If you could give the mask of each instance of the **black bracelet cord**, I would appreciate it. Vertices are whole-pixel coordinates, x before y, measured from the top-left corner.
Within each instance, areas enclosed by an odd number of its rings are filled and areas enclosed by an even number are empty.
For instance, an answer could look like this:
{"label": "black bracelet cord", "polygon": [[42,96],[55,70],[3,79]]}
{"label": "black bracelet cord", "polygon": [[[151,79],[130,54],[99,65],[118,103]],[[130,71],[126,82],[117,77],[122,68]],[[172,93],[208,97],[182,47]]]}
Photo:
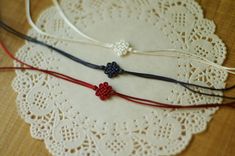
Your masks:
{"label": "black bracelet cord", "polygon": [[190,87],[195,87],[212,91],[227,91],[235,88],[235,85],[225,88],[213,88],[184,82],[176,80],[176,79],[166,77],[157,75],[128,71],[123,69],[115,62],[109,63],[108,62],[106,66],[104,65],[98,65],[85,61],[66,52],[62,50],[48,44],[37,39],[23,34],[17,31],[4,23],[5,22],[0,21],[0,27],[4,29],[4,30],[13,34],[20,38],[28,41],[48,48],[72,60],[85,66],[93,69],[105,71],[103,72],[108,75],[109,79],[119,75],[120,74],[127,74],[135,76],[144,78],[158,80],[173,83],[178,84],[190,91],[197,94],[204,95],[212,97],[216,97],[228,99],[235,99],[235,97],[231,97],[218,95],[201,92],[196,90]]}

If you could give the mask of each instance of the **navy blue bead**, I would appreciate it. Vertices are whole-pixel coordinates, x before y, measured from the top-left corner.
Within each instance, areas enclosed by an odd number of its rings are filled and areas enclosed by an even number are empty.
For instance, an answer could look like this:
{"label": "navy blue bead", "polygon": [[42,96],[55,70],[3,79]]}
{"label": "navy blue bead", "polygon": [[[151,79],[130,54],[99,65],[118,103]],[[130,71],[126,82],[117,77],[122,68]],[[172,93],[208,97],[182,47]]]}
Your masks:
{"label": "navy blue bead", "polygon": [[121,68],[120,67],[116,62],[111,62],[113,63],[107,63],[106,67],[104,69],[104,73],[108,75],[109,78],[112,78],[116,76],[121,72]]}

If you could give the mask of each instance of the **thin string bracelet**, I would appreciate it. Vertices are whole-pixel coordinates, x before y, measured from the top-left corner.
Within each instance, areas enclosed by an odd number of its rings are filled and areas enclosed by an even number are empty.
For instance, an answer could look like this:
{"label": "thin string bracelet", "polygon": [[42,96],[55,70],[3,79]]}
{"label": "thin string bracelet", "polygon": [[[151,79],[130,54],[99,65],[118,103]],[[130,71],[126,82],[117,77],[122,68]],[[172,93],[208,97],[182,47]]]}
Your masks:
{"label": "thin string bracelet", "polygon": [[114,90],[107,82],[101,83],[97,86],[89,83],[69,76],[64,74],[60,73],[54,71],[41,69],[30,65],[22,61],[17,58],[6,48],[4,44],[0,41],[0,47],[10,58],[23,65],[24,65],[28,67],[0,67],[0,71],[7,70],[30,70],[42,72],[46,74],[63,80],[78,85],[91,89],[95,91],[95,95],[97,96],[103,101],[110,99],[110,98],[115,96],[123,99],[130,102],[141,105],[159,108],[170,109],[180,109],[205,108],[224,107],[228,107],[235,108],[235,102],[233,102],[222,104],[217,103],[211,104],[204,104],[184,105],[178,105],[162,103],[146,99],[131,96],[120,93]]}
{"label": "thin string bracelet", "polygon": [[129,53],[141,55],[160,56],[178,58],[190,59],[198,62],[201,63],[220,69],[227,72],[231,74],[235,74],[235,68],[223,66],[215,63],[214,62],[209,60],[204,57],[196,55],[197,54],[190,53],[184,50],[170,48],[172,49],[161,49],[148,51],[148,50],[142,51],[144,50],[137,50],[133,48],[132,48],[130,44],[124,40],[121,40],[115,43],[108,43],[100,41],[91,37],[84,33],[75,26],[68,18],[64,13],[61,8],[58,2],[58,0],[52,0],[58,11],[65,22],[76,32],[87,40],[88,41],[82,40],[75,40],[67,38],[60,37],[55,35],[49,34],[48,33],[43,31],[34,23],[32,19],[31,14],[30,0],[26,0],[25,2],[26,6],[25,5],[26,11],[26,15],[28,22],[38,33],[54,38],[54,39],[67,41],[93,45],[98,46],[105,48],[111,49],[119,56],[124,56],[128,54]]}
{"label": "thin string bracelet", "polygon": [[48,44],[31,37],[23,34],[17,31],[0,21],[0,27],[9,32],[15,35],[20,38],[39,45],[44,46],[70,59],[87,67],[98,70],[102,70],[109,78],[112,78],[117,76],[121,74],[127,74],[135,76],[144,78],[158,80],[173,83],[178,84],[192,92],[195,93],[208,96],[215,97],[230,99],[235,99],[235,97],[231,97],[218,95],[206,93],[199,91],[196,90],[190,87],[197,87],[203,89],[207,89],[213,91],[227,91],[235,88],[235,85],[225,88],[220,88],[220,89],[203,86],[184,82],[176,80],[175,79],[162,76],[144,73],[134,72],[125,70],[120,67],[116,62],[109,63],[108,62],[106,66],[102,65],[98,65],[85,61],[66,52],[62,50],[52,46]]}
{"label": "thin string bracelet", "polygon": [[[74,61],[84,65],[91,68],[96,69],[102,70],[111,78],[117,76],[114,72],[119,70],[111,70],[113,69],[117,69],[117,65],[119,69],[120,68],[115,62],[111,63],[108,63],[107,66],[102,66],[89,63],[65,52],[52,46],[45,43],[37,40],[37,39],[27,36],[13,29],[2,22],[0,20],[0,26],[6,30],[14,34],[19,37],[34,43],[39,44],[43,46],[45,46],[53,50],[54,50],[62,55],[71,59]],[[199,87],[204,89],[208,89],[218,91],[224,91],[229,90],[235,88],[235,85],[227,88],[221,89],[223,90],[208,87],[192,84],[179,81],[178,81],[174,79],[156,75],[141,73],[126,71],[125,72],[122,68],[122,73],[117,73],[120,74],[126,73],[140,77],[148,78],[158,80],[160,80],[173,83],[178,83],[182,86],[194,92],[194,93],[198,93],[200,94],[209,96],[226,98],[225,96],[213,95],[212,95],[205,93],[200,92],[190,88],[187,86],[192,86]],[[233,97],[226,97],[229,99],[233,99]]]}

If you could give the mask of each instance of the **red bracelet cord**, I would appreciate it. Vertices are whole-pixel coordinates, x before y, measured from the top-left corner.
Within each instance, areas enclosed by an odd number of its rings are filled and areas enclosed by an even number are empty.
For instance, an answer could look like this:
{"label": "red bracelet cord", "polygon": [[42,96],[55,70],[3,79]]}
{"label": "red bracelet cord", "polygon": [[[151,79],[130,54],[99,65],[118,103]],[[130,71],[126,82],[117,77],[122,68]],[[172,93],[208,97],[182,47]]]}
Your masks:
{"label": "red bracelet cord", "polygon": [[231,107],[235,108],[235,104],[234,102],[222,104],[217,103],[213,104],[206,104],[186,105],[181,105],[167,104],[154,101],[135,97],[119,93],[113,90],[113,88],[106,82],[99,84],[99,86],[93,85],[91,84],[77,79],[64,74],[49,70],[46,70],[35,67],[23,62],[15,57],[4,45],[0,40],[0,48],[11,58],[17,62],[22,64],[23,65],[28,66],[26,67],[0,67],[0,70],[28,70],[39,71],[55,77],[72,83],[86,87],[96,91],[96,96],[99,96],[101,100],[106,100],[113,96],[117,96],[128,101],[138,104],[148,106],[162,108],[180,109],[193,108],[200,108],[221,107],[225,107],[223,106]]}

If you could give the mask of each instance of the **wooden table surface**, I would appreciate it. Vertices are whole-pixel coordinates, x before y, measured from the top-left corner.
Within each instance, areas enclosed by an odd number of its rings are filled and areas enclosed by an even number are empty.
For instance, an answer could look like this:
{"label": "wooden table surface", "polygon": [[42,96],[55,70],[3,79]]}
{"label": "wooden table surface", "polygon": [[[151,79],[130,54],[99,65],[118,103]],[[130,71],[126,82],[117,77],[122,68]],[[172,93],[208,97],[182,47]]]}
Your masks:
{"label": "wooden table surface", "polygon": [[[11,81],[15,76],[15,72],[5,72],[0,74],[0,156],[45,156],[50,155],[42,141],[34,139],[30,136],[29,127],[20,117],[17,113],[16,102],[16,94],[11,87]],[[235,109],[222,108],[214,115],[213,120],[209,123],[208,128],[205,132],[195,135],[186,149],[179,155],[184,156],[235,156]],[[235,0],[198,0],[204,11],[205,17],[212,20],[216,23],[217,27],[216,33],[226,44],[228,51],[227,59],[225,63],[226,66],[231,66],[235,67]],[[0,0],[0,19],[22,32],[26,33],[29,28],[25,15],[24,0]],[[0,40],[5,42],[8,48],[14,53],[24,42],[9,34],[0,29]],[[35,20],[41,11],[51,5],[51,0],[32,0],[33,16]],[[13,61],[2,55],[2,50],[0,57],[3,58],[0,63],[1,66],[11,66]],[[235,83],[235,76],[230,76],[227,82],[230,84]],[[226,95],[230,95],[235,94],[235,91],[226,93]]]}

